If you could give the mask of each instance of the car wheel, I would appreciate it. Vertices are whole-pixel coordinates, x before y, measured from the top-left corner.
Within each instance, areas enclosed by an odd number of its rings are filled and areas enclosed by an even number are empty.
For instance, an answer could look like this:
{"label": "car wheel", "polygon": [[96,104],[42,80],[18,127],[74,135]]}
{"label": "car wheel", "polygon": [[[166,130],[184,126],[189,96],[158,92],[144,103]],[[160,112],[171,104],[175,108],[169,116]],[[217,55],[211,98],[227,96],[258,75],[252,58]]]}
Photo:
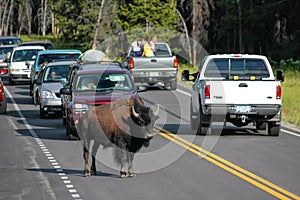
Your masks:
{"label": "car wheel", "polygon": [[4,95],[3,97],[3,101],[1,106],[0,107],[0,114],[5,114],[6,113],[7,105],[6,97]]}
{"label": "car wheel", "polygon": [[45,119],[47,115],[47,112],[42,109],[40,105],[40,119]]}
{"label": "car wheel", "polygon": [[173,80],[175,81],[170,81],[169,85],[170,83],[170,89],[172,90],[176,90],[177,88],[177,80]]}
{"label": "car wheel", "polygon": [[33,96],[33,86],[30,82],[30,96]]}
{"label": "car wheel", "polygon": [[273,122],[269,122],[271,123],[268,123],[268,135],[271,136],[279,136],[280,131],[281,127],[280,125],[275,125],[277,124]]}
{"label": "car wheel", "polygon": [[9,83],[9,85],[14,85],[15,83],[12,79],[12,77],[10,76],[8,81]]}
{"label": "car wheel", "polygon": [[63,115],[63,125],[67,126],[66,125],[66,119]]}

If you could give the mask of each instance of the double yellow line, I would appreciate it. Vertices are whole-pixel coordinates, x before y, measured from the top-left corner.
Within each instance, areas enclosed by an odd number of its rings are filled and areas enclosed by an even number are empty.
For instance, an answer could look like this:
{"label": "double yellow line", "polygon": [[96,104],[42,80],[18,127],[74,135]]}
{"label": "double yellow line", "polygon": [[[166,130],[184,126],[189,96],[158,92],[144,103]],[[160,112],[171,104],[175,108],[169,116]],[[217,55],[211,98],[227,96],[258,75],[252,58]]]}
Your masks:
{"label": "double yellow line", "polygon": [[251,184],[280,199],[284,200],[289,199],[293,199],[300,200],[300,197],[262,178],[224,159],[188,141],[177,135],[159,127],[156,127],[155,130],[158,134],[167,139],[175,143],[193,153],[201,157],[219,167],[250,183]]}

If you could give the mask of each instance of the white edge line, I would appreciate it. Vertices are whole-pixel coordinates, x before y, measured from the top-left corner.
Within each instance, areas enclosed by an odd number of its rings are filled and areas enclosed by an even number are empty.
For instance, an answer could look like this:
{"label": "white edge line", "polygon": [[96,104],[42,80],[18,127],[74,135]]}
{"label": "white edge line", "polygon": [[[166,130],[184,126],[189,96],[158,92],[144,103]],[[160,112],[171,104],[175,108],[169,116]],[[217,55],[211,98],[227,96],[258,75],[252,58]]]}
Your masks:
{"label": "white edge line", "polygon": [[[30,132],[31,136],[35,138],[36,139],[36,143],[45,154],[50,156],[50,155],[52,156],[46,147],[41,140],[32,127],[27,121],[16,102],[9,91],[8,91],[6,87],[4,85],[4,90],[10,99],[12,103],[19,115],[23,123],[29,132]],[[56,171],[61,173],[61,175],[63,174],[65,175],[65,174],[61,168],[58,164],[59,163],[52,163],[50,162]],[[77,191],[74,187],[73,185],[72,185],[74,189],[69,189],[69,193],[71,193],[72,197],[75,198],[80,198],[80,195],[78,194],[73,194],[77,192]],[[67,179],[69,179],[68,176],[66,176],[60,176],[61,180],[68,180],[68,185],[72,182]],[[12,125],[13,123],[13,127],[16,131],[17,127],[16,126],[10,118],[9,117],[9,121]],[[65,183],[64,183],[65,185],[67,184]]]}
{"label": "white edge line", "polygon": [[[300,137],[300,135],[290,131],[284,130],[286,129],[281,129],[281,131],[294,136],[299,137]],[[176,91],[185,95],[191,97],[191,94],[186,92],[179,89],[176,90]]]}

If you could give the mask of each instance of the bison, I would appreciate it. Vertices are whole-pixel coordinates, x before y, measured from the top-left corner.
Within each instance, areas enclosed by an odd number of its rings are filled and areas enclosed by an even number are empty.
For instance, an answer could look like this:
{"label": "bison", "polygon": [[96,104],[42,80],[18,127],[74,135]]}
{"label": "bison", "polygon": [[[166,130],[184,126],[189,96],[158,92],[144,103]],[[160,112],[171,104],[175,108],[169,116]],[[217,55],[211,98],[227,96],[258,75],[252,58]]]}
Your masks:
{"label": "bison", "polygon": [[[155,123],[158,118],[159,106],[158,106],[156,111],[154,111],[148,107],[144,106],[143,102],[140,99],[133,98],[119,99],[107,104],[96,106],[80,116],[77,127],[78,133],[84,145],[84,150],[83,154],[85,162],[84,173],[85,177],[91,174],[96,174],[95,156],[100,145],[104,148],[110,147],[114,147],[114,161],[121,166],[120,175],[123,178],[128,177],[135,177],[135,173],[133,167],[134,154],[140,150],[144,146],[148,146],[153,136],[153,128]],[[92,152],[92,164],[90,169],[88,163],[90,145],[92,140],[94,141]],[[128,175],[125,171],[126,162],[128,166]]]}

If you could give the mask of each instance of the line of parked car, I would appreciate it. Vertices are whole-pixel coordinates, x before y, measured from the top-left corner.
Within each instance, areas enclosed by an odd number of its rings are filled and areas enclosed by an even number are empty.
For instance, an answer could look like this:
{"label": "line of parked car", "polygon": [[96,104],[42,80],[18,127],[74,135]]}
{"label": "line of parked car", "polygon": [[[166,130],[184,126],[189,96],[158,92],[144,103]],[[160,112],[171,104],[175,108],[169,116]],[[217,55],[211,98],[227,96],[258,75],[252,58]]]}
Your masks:
{"label": "line of parked car", "polygon": [[[9,80],[9,84],[12,85],[16,82],[23,81],[29,82],[29,92],[35,106],[39,106],[39,115],[41,119],[46,119],[49,115],[54,114],[62,116],[62,122],[66,127],[66,133],[70,138],[79,137],[76,128],[80,115],[88,110],[93,106],[107,104],[115,100],[123,98],[134,98],[143,103],[138,94],[131,71],[120,63],[109,60],[107,56],[102,52],[97,50],[89,50],[83,53],[78,50],[69,49],[63,50],[47,50],[44,45],[35,45],[39,42],[33,43],[26,43],[22,46],[14,45],[11,52],[5,61],[8,61],[7,69],[1,69],[1,74],[8,74]],[[7,104],[1,103],[1,100],[6,103],[2,82],[0,82],[0,112],[5,113]]]}

